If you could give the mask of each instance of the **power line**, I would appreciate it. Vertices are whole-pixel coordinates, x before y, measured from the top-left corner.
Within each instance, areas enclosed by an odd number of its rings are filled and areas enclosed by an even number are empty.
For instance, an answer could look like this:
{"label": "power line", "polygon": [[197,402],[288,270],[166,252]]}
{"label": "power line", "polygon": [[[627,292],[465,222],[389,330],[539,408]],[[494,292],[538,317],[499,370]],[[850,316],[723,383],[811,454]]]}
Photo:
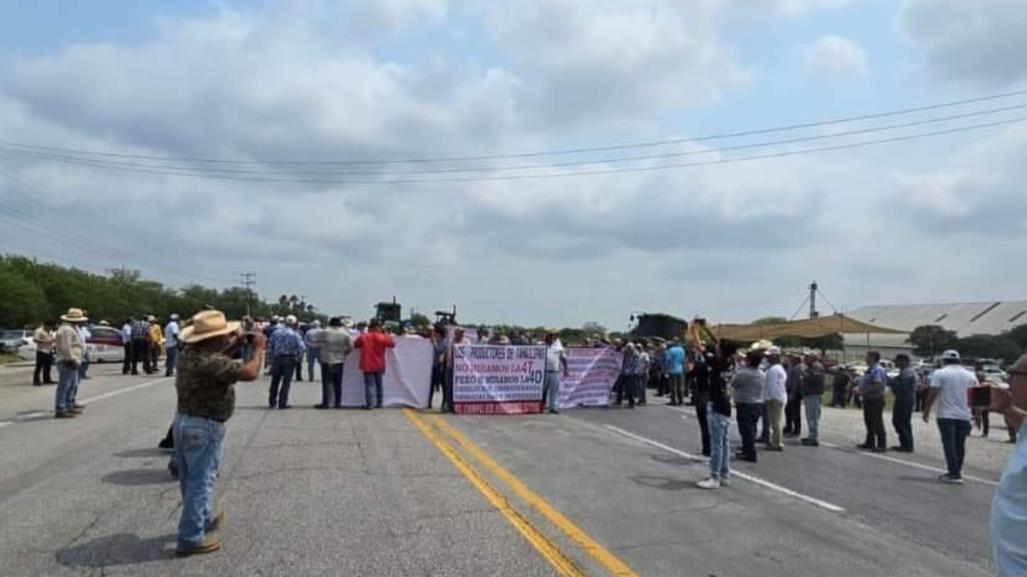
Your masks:
{"label": "power line", "polygon": [[502,175],[475,177],[464,177],[361,180],[344,180],[301,178],[265,178],[207,173],[181,172],[110,165],[96,161],[49,158],[32,153],[6,151],[5,153],[25,156],[69,164],[156,175],[219,180],[263,183],[316,184],[340,186],[365,185],[393,185],[458,183],[526,180],[650,172],[693,167],[729,164],[758,160],[799,156],[823,152],[853,149],[883,144],[910,141],[1007,125],[1027,121],[1027,115],[1003,120],[893,137],[827,146],[784,151],[730,158],[722,158],[702,161],[666,164],[649,166],[604,168],[563,172],[520,175]]}
{"label": "power line", "polygon": [[89,154],[89,155],[142,160],[159,160],[198,163],[225,164],[306,165],[368,165],[430,163],[493,160],[579,154],[664,146],[760,135],[883,118],[995,100],[1027,94],[1027,89],[971,98],[854,116],[815,121],[811,121],[760,129],[720,133],[699,136],[665,140],[600,146],[525,152],[467,156],[368,160],[322,160],[273,159],[255,160],[204,158],[200,157],[175,157],[111,152],[107,151],[77,149],[21,143],[1,140],[0,144],[56,152]]}
{"label": "power line", "polygon": [[[35,159],[82,162],[90,165],[118,169],[143,168],[157,170],[166,170],[174,174],[185,173],[195,175],[220,174],[225,175],[266,175],[270,176],[293,175],[332,176],[376,176],[450,174],[508,171],[538,169],[550,169],[601,163],[631,162],[723,153],[787,145],[902,129],[994,114],[1027,108],[1027,103],[1019,103],[1014,105],[894,124],[823,134],[735,145],[716,149],[693,150],[651,155],[626,156],[593,160],[580,160],[542,164],[532,164],[503,167],[444,168],[412,171],[393,171],[385,173],[378,171],[348,171],[340,172],[324,171],[264,170],[194,167],[172,164],[127,163],[101,160],[80,156],[70,156],[39,152],[20,151],[15,153]],[[0,143],[0,147],[17,148]]]}

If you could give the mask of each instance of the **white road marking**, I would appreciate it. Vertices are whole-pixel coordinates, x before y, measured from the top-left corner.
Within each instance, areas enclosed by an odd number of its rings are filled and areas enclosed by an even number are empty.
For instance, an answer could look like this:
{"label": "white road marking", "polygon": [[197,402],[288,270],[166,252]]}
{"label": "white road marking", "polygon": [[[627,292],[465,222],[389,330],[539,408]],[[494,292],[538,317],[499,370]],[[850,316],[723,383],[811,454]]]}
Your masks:
{"label": "white road marking", "polygon": [[[112,391],[88,398],[78,400],[80,404],[85,405],[151,386],[156,384],[165,382],[174,379],[174,377],[166,377],[143,382],[135,385]],[[52,412],[36,411],[21,415],[15,419],[0,421],[0,428],[14,424],[29,421],[45,415],[52,415]]]}
{"label": "white road marking", "polygon": [[[841,450],[845,452],[857,454],[868,457],[890,462],[937,473],[946,473],[947,470],[893,457],[871,452],[859,451],[847,451],[838,445],[821,440],[820,445]],[[996,487],[1000,484],[996,481],[969,475],[963,475],[964,479],[973,481]]]}
{"label": "white road marking", "polygon": [[[911,461],[871,452],[859,451],[848,451],[839,445],[825,441],[820,441],[820,445],[830,448],[839,450],[847,453],[856,454],[889,462],[936,473],[947,473],[946,469],[934,467]],[[991,486],[998,486],[999,482],[989,479],[968,475],[963,475],[964,479],[980,483]],[[690,415],[694,416],[695,412],[675,407],[667,406],[667,408],[684,413],[681,418],[687,422],[691,422]]]}
{"label": "white road marking", "polygon": [[116,390],[78,401],[80,404],[87,405],[94,402],[107,399],[116,396],[161,383],[174,379],[174,377],[165,377],[148,381],[124,388]]}
{"label": "white road marking", "polygon": [[[793,490],[752,475],[732,469],[731,476],[745,480],[763,487],[801,500],[820,508],[839,514],[847,511],[842,507]],[[610,431],[685,458],[701,463],[708,462],[705,457],[690,454],[659,442],[630,432],[611,425],[603,425]]]}

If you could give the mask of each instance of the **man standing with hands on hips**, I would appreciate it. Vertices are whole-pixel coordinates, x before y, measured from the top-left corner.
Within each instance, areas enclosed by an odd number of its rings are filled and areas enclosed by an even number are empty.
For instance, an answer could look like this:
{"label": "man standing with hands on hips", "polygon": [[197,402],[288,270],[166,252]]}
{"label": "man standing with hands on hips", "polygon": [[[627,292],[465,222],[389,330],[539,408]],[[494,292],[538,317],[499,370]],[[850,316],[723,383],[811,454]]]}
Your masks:
{"label": "man standing with hands on hips", "polygon": [[221,311],[209,310],[194,315],[191,326],[182,329],[180,338],[187,346],[181,354],[176,382],[177,400],[177,413],[174,426],[175,455],[183,504],[178,533],[176,555],[183,556],[213,552],[220,548],[219,538],[215,532],[224,521],[224,514],[213,507],[213,487],[219,468],[226,421],[233,415],[235,404],[234,382],[252,381],[258,378],[266,342],[264,335],[253,334],[252,353],[245,365],[231,358],[247,337],[240,332],[238,322],[228,323]]}

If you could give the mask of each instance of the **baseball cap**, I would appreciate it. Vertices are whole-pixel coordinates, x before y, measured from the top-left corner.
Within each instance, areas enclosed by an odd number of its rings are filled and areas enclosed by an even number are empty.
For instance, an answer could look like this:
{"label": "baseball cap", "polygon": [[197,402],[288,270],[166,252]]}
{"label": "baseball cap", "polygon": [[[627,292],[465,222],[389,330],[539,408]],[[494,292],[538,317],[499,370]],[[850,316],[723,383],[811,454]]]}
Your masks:
{"label": "baseball cap", "polygon": [[942,357],[943,360],[960,360],[960,355],[958,351],[950,349],[943,352]]}
{"label": "baseball cap", "polygon": [[776,346],[771,346],[766,350],[765,355],[770,356],[780,356],[781,352],[780,348]]}

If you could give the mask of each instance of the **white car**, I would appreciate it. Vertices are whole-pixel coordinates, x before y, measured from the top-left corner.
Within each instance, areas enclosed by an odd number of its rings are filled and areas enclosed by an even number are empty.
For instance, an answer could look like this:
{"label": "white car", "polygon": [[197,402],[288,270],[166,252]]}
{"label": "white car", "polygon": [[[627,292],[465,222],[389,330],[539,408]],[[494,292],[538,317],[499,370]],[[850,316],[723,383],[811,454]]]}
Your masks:
{"label": "white car", "polygon": [[[124,346],[121,331],[113,327],[96,325],[88,328],[91,335],[87,340],[86,347],[91,362],[122,362],[124,358]],[[31,336],[26,339],[27,343],[18,349],[18,355],[25,360],[35,360],[36,346]]]}
{"label": "white car", "polygon": [[28,330],[10,329],[0,330],[0,352],[16,351],[22,346],[31,341],[32,331]]}
{"label": "white car", "polygon": [[986,380],[997,383],[1006,383],[1008,379],[1008,374],[1003,370],[995,366],[985,366],[983,370]]}

